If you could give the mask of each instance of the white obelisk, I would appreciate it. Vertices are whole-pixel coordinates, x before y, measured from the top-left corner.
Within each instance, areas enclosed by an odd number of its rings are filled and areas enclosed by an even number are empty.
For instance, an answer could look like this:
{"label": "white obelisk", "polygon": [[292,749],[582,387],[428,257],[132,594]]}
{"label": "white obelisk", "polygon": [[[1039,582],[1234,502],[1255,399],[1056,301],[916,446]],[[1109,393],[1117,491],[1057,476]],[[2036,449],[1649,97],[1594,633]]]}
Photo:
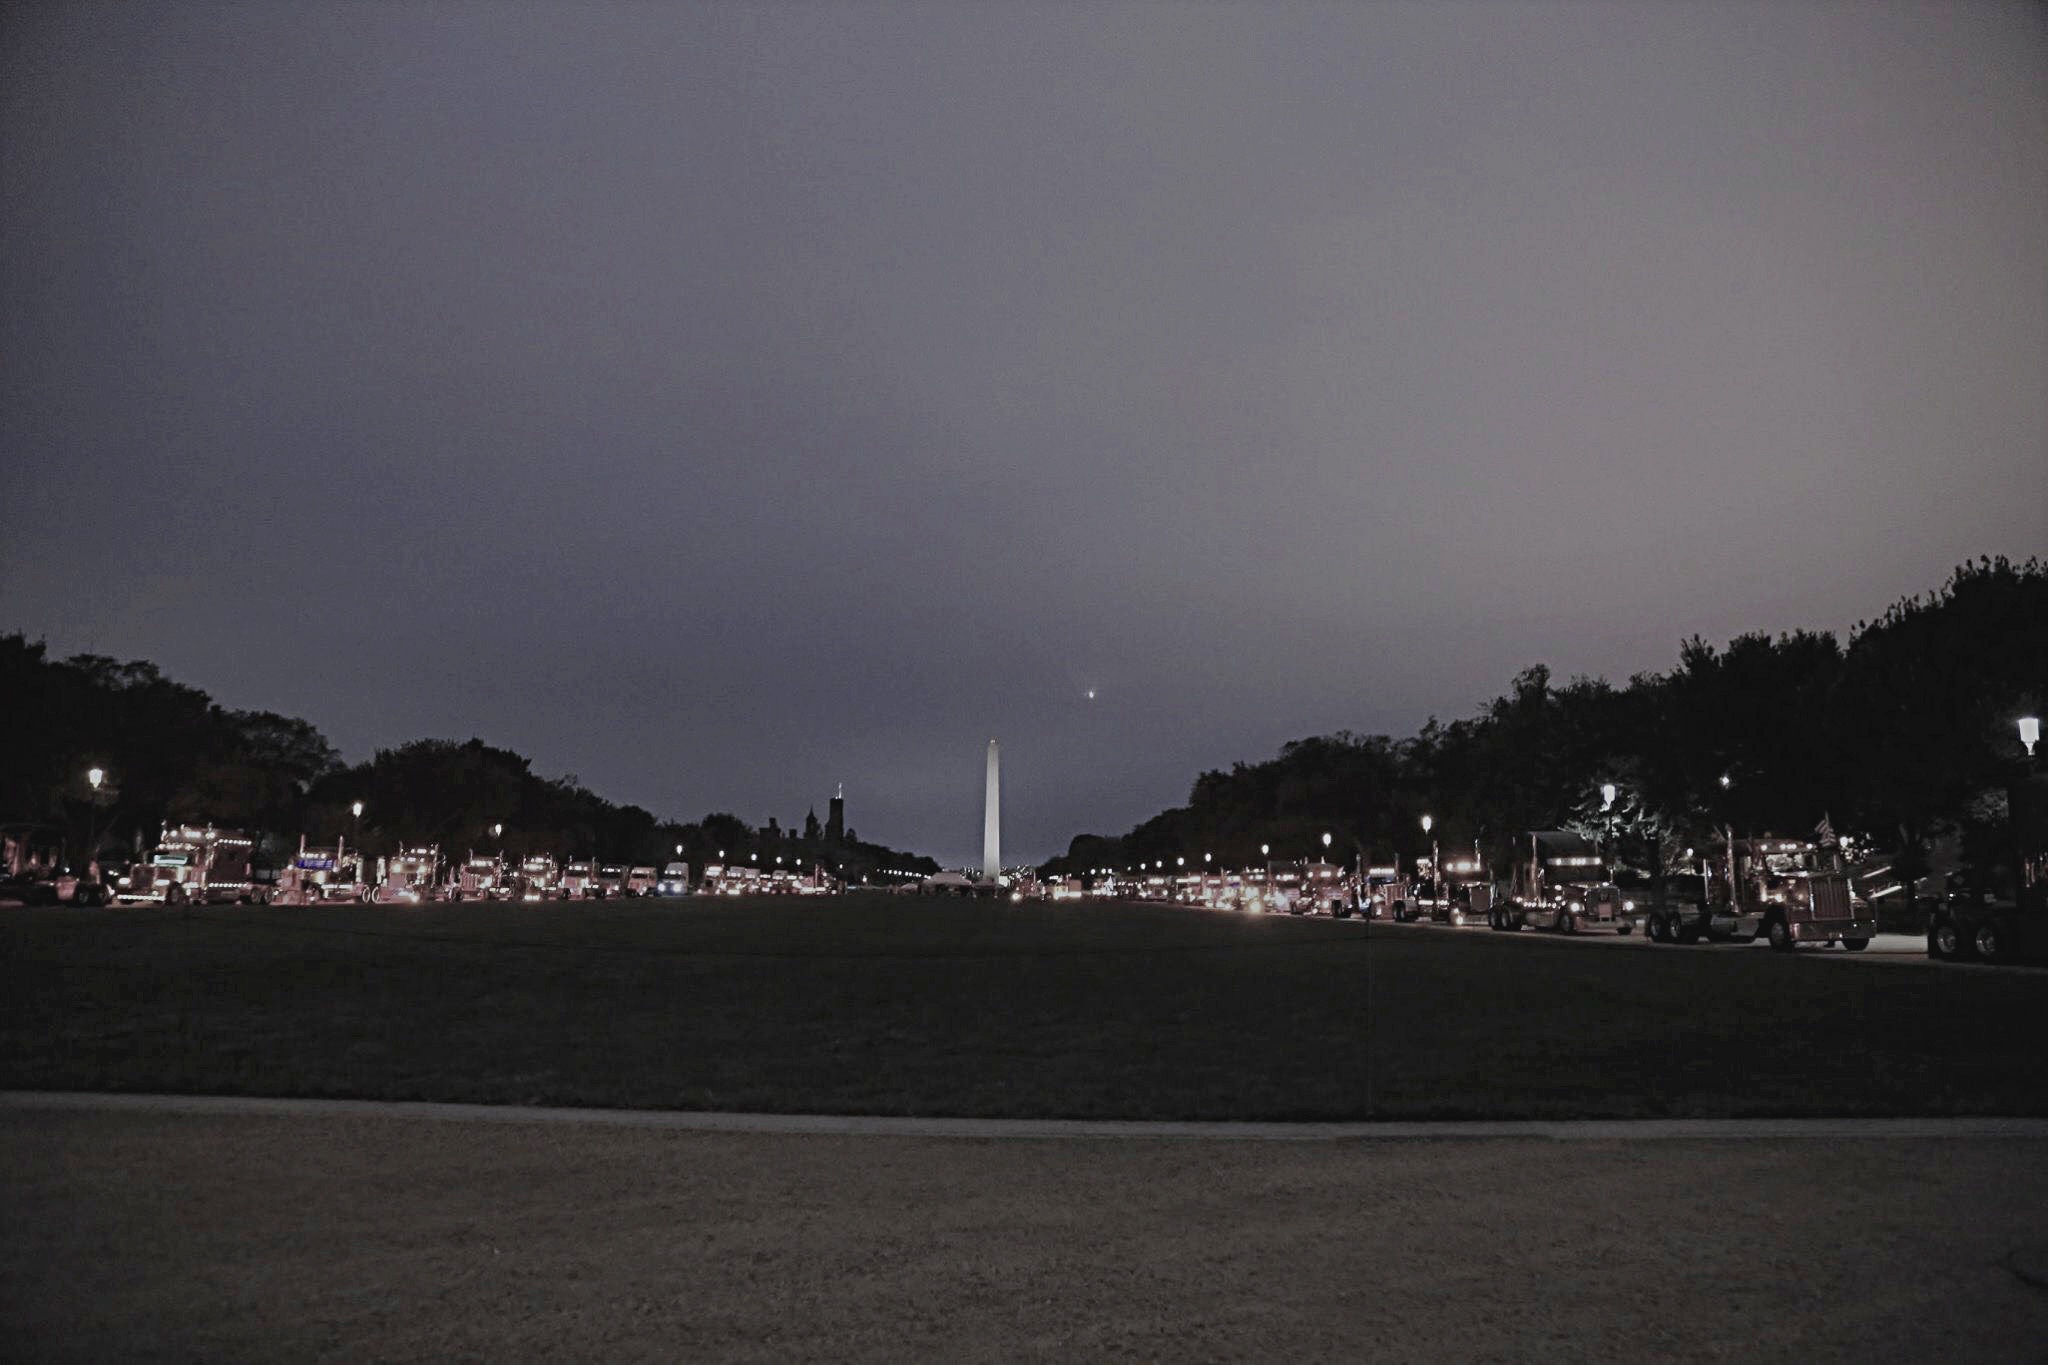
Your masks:
{"label": "white obelisk", "polygon": [[1000,876],[1000,800],[999,745],[993,737],[988,744],[986,767],[983,864],[983,876],[992,882]]}

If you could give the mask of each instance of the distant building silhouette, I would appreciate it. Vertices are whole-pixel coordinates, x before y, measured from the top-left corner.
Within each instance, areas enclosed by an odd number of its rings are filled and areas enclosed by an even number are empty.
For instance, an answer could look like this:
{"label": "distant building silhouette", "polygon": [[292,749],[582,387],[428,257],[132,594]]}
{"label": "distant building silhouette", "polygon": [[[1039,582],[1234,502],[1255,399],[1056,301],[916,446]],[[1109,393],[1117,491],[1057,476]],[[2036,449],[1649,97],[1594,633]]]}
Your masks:
{"label": "distant building silhouette", "polygon": [[825,830],[827,839],[834,844],[843,843],[846,838],[844,815],[845,809],[842,783],[829,803],[827,820]]}

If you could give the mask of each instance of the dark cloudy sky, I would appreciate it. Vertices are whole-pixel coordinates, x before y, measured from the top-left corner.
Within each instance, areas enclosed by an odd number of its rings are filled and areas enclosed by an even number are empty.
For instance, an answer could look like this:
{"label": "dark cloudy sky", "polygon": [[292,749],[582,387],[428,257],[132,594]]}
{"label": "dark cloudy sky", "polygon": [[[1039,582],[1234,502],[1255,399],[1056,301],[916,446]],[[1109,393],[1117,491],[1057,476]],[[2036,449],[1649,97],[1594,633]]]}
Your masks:
{"label": "dark cloudy sky", "polygon": [[2023,4],[1263,5],[317,4],[9,6],[0,32],[1,628],[160,665],[231,704],[307,715],[352,757],[416,736],[484,737],[663,814],[798,818],[842,779],[861,834],[965,861],[978,849],[982,746],[1005,740],[1008,852],[1039,857],[1183,799],[1194,774],[1336,727],[1398,733],[1478,706],[1526,663],[1614,677],[1669,664],[1683,635],[1850,625],[1974,555],[2048,549],[2048,10]]}

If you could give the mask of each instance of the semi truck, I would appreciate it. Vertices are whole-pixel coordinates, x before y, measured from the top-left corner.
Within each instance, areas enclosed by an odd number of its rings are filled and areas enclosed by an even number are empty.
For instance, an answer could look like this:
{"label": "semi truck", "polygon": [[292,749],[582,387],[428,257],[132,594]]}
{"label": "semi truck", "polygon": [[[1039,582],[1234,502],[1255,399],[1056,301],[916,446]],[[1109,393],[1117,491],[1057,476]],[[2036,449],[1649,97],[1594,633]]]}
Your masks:
{"label": "semi truck", "polygon": [[479,855],[472,850],[450,879],[447,895],[451,901],[505,899],[511,895],[511,882],[503,858],[496,854]]}
{"label": "semi truck", "polygon": [[624,886],[624,894],[631,897],[648,897],[656,894],[657,879],[657,871],[652,865],[633,865],[627,869]]}
{"label": "semi truck", "polygon": [[1608,879],[1606,862],[1591,838],[1565,830],[1531,831],[1514,865],[1509,897],[1486,908],[1487,923],[1495,930],[1515,931],[1528,926],[1571,934],[1593,929],[1609,930],[1624,935],[1633,932],[1633,906]]}
{"label": "semi truck", "polygon": [[1491,881],[1484,860],[1475,854],[1446,857],[1437,880],[1432,901],[1427,905],[1427,912],[1432,919],[1454,926],[1489,921],[1491,909]]}
{"label": "semi truck", "polygon": [[1772,835],[1750,838],[1723,838],[1701,864],[1702,887],[1698,902],[1651,913],[1648,925],[1650,941],[1661,943],[1750,942],[1763,937],[1778,951],[1790,951],[1803,943],[1839,943],[1850,952],[1865,949],[1877,930],[1874,914],[1867,902],[1857,894],[1837,846]]}
{"label": "semi truck", "polygon": [[679,897],[688,895],[690,890],[690,872],[688,864],[683,862],[670,862],[663,867],[656,884],[655,894],[664,897]]}
{"label": "semi truck", "polygon": [[562,870],[556,893],[559,898],[565,900],[589,898],[596,895],[596,871],[593,863],[586,860],[578,860],[567,863]]}
{"label": "semi truck", "polygon": [[1368,919],[1390,919],[1404,921],[1411,917],[1408,907],[1408,890],[1396,864],[1368,866],[1361,887],[1361,899],[1364,916]]}
{"label": "semi truck", "polygon": [[617,865],[600,865],[597,870],[594,885],[594,895],[599,898],[616,898],[625,894],[627,873],[624,867]]}
{"label": "semi truck", "polygon": [[536,901],[554,897],[559,894],[560,876],[555,859],[551,855],[540,854],[524,857],[514,878],[514,895],[522,901]]}
{"label": "semi truck", "polygon": [[415,903],[434,898],[439,888],[441,864],[441,855],[437,844],[402,849],[395,854],[379,859],[377,881],[370,889],[369,900],[378,904]]}
{"label": "semi truck", "polygon": [[165,824],[151,854],[115,879],[115,900],[122,904],[152,903],[173,906],[245,902],[254,899],[254,886],[251,870],[253,840],[239,831],[203,826]]}
{"label": "semi truck", "polygon": [[2014,865],[2010,860],[1963,866],[1950,879],[1943,896],[1930,915],[1927,939],[1928,957],[1943,961],[2048,962],[2048,847]]}
{"label": "semi truck", "polygon": [[338,839],[334,846],[311,846],[302,834],[298,850],[287,866],[279,869],[274,885],[268,890],[267,901],[272,904],[295,905],[314,904],[332,900],[356,900],[364,898],[360,853],[347,847],[345,839]]}

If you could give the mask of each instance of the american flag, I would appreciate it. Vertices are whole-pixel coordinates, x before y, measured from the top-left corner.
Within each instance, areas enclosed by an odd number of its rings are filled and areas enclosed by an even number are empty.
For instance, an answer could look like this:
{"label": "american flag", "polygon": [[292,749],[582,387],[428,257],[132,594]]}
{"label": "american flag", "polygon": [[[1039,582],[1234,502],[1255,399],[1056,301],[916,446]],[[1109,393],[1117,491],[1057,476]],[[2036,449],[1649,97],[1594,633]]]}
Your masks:
{"label": "american flag", "polygon": [[1822,818],[1815,828],[1817,842],[1823,845],[1833,845],[1836,841],[1836,836],[1828,816],[1825,812]]}

